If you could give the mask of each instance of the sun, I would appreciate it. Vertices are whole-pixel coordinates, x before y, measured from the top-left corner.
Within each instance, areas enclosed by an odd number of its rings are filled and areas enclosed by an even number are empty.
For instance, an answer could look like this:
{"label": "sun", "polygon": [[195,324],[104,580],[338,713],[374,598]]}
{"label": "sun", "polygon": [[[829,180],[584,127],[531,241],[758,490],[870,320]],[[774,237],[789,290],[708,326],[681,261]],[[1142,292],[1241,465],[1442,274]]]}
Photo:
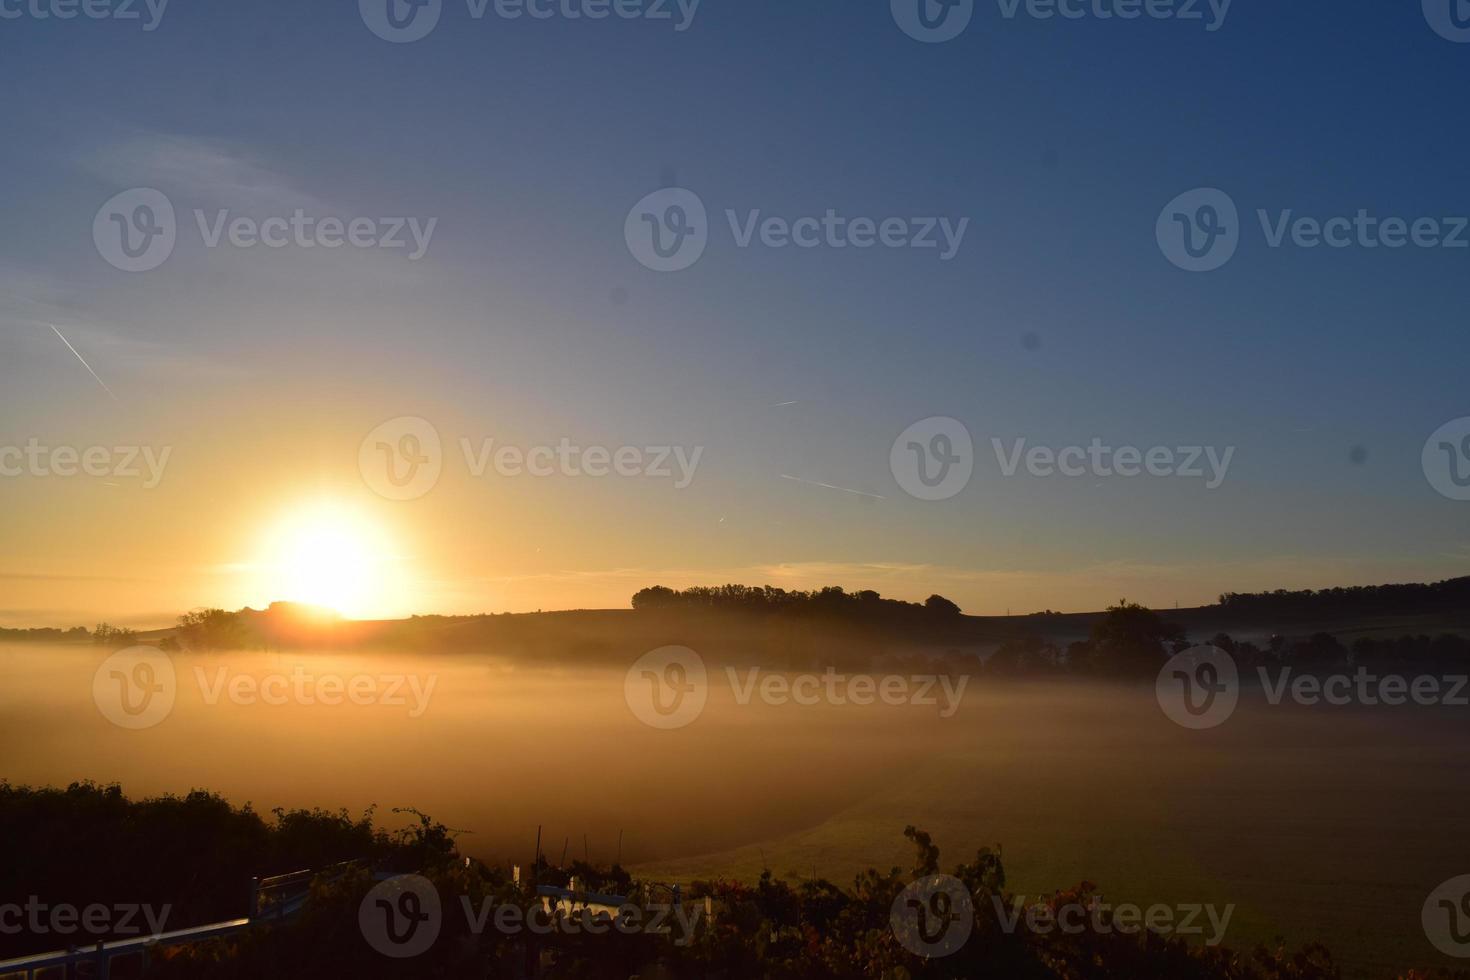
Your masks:
{"label": "sun", "polygon": [[262,586],[269,591],[269,598],[326,607],[351,618],[370,618],[380,615],[392,598],[393,582],[397,575],[396,561],[386,530],[350,506],[337,501],[319,501],[300,507],[273,526],[266,535]]}

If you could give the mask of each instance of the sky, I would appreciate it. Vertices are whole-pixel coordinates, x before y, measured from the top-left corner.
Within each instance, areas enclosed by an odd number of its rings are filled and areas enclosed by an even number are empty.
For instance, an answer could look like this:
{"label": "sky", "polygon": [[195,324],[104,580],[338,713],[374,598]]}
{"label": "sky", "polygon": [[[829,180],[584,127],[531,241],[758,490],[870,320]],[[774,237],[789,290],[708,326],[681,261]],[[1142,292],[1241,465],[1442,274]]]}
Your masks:
{"label": "sky", "polygon": [[[1123,597],[1161,607],[1210,603],[1222,592],[1451,578],[1470,566],[1462,470],[1470,473],[1467,121],[1470,34],[1447,1],[1318,3],[1065,0],[1065,18],[1044,1],[969,0],[952,9],[920,1],[576,0],[211,4],[90,0],[86,17],[62,0],[0,0],[0,80],[7,90],[0,158],[0,625],[160,624],[190,608],[322,600],[358,617],[623,606],[639,587],[726,583],[869,588],[906,599],[942,592],[973,614],[1094,609]],[[1093,443],[1154,461],[1122,477]],[[1360,215],[1318,246],[1311,225]],[[1419,231],[1394,248],[1388,219]]]}

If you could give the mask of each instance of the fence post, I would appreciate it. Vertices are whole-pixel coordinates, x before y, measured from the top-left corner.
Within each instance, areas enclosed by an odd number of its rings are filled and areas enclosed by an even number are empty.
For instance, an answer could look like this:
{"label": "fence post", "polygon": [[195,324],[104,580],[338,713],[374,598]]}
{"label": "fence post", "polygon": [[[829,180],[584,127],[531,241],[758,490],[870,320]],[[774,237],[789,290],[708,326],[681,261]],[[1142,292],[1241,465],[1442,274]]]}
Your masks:
{"label": "fence post", "polygon": [[250,881],[249,900],[246,917],[252,920],[256,917],[258,910],[258,898],[260,879],[258,876],[253,876]]}

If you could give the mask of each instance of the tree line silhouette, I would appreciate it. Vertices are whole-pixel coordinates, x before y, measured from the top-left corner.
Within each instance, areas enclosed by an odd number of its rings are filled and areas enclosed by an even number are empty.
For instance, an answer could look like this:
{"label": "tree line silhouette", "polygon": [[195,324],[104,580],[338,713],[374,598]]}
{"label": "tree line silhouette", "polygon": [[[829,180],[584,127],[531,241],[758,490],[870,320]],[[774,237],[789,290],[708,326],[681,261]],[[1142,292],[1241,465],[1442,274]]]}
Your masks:
{"label": "tree line silhouette", "polygon": [[[632,596],[633,618],[623,622],[616,611],[457,617],[418,617],[390,624],[352,624],[308,607],[276,602],[264,611],[205,609],[183,614],[170,634],[150,640],[167,651],[302,647],[345,647],[370,641],[400,649],[471,650],[492,641],[526,659],[590,662],[623,656],[625,646],[668,633],[671,624],[718,655],[722,644],[768,660],[767,665],[821,663],[846,667],[892,666],[906,659],[928,658],[931,666],[957,673],[1036,674],[1059,672],[1120,676],[1148,674],[1192,640],[1178,624],[1126,599],[1100,615],[1045,612],[1013,617],[966,616],[954,601],[935,593],[921,603],[888,598],[875,591],[830,586],[809,591],[731,584],[678,590],[655,584]],[[1234,654],[1242,666],[1470,668],[1470,641],[1454,632],[1410,633],[1396,638],[1339,636],[1312,626],[1334,619],[1350,630],[1368,629],[1374,616],[1438,616],[1454,630],[1457,616],[1470,613],[1470,576],[1434,583],[1221,595],[1219,605],[1180,613],[1228,627],[1207,641]],[[137,632],[101,623],[94,629],[0,629],[0,642],[92,642],[116,649],[140,642]],[[1268,629],[1274,633],[1260,643],[1235,639],[1229,633],[1248,629],[1258,641]],[[1067,642],[1084,629],[1087,638]]]}
{"label": "tree line silhouette", "polygon": [[1240,620],[1263,619],[1282,621],[1315,617],[1405,615],[1470,611],[1470,576],[1449,579],[1435,583],[1395,584],[1292,591],[1284,590],[1256,593],[1227,593],[1219,596],[1219,608],[1230,618]]}
{"label": "tree line silhouette", "polygon": [[843,587],[831,586],[812,591],[787,590],[769,585],[760,587],[730,584],[711,587],[696,587],[680,590],[657,586],[642,589],[632,597],[632,607],[636,610],[678,609],[721,610],[749,613],[770,613],[843,616],[903,623],[950,621],[962,614],[957,603],[937,594],[931,595],[922,604],[887,598],[872,589],[849,593]]}

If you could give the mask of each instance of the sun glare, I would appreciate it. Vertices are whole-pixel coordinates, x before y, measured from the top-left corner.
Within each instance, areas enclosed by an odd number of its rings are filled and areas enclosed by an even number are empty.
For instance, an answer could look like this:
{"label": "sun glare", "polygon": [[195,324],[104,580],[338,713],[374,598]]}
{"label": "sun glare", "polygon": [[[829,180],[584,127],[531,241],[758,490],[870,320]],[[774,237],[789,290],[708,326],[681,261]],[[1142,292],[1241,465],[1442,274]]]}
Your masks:
{"label": "sun glare", "polygon": [[392,580],[398,576],[386,530],[346,505],[324,501],[299,510],[272,528],[267,537],[263,587],[268,590],[270,598],[325,607],[352,618],[371,618],[384,615],[391,598]]}

